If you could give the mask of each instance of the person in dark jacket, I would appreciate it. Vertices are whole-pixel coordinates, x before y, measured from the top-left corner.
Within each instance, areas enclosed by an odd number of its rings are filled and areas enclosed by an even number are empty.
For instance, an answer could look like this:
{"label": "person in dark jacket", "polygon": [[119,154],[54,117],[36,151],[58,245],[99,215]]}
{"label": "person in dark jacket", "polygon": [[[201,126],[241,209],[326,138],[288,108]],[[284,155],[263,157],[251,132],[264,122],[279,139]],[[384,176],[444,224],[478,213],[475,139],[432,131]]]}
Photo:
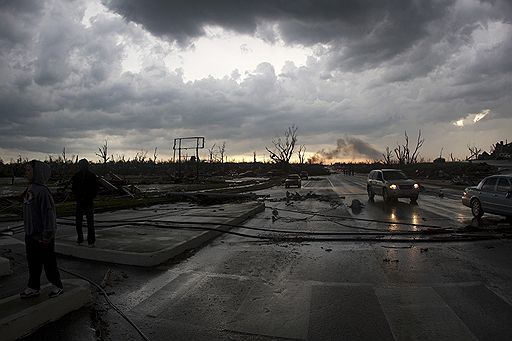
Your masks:
{"label": "person in dark jacket", "polygon": [[40,295],[40,278],[43,266],[48,280],[53,286],[48,297],[56,297],[63,293],[63,286],[57,264],[55,253],[56,215],[55,204],[49,189],[45,186],[50,176],[50,166],[37,160],[33,160],[26,164],[25,175],[29,182],[27,189],[23,192],[23,211],[26,249],[26,254],[29,270],[29,281],[26,289],[20,294],[21,298],[28,298]]}
{"label": "person in dark jacket", "polygon": [[72,191],[76,200],[76,221],[77,243],[80,244],[84,241],[83,233],[82,229],[83,215],[86,214],[88,232],[87,233],[87,240],[89,246],[93,247],[96,241],[94,223],[94,208],[93,201],[98,191],[99,185],[97,177],[94,173],[89,170],[89,162],[85,159],[81,159],[78,163],[79,170],[72,178]]}

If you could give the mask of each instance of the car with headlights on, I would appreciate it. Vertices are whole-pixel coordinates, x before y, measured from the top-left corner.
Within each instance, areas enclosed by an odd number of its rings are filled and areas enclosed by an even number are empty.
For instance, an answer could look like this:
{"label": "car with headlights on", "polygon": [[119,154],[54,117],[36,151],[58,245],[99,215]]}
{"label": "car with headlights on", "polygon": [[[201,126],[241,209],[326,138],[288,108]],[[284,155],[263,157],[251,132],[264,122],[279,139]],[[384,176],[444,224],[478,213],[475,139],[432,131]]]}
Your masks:
{"label": "car with headlights on", "polygon": [[484,213],[488,213],[505,216],[510,220],[512,217],[512,175],[494,175],[485,178],[476,186],[466,188],[463,193],[462,198],[462,204],[471,208],[471,211],[474,217],[481,218]]}
{"label": "car with headlights on", "polygon": [[401,198],[409,198],[411,203],[416,203],[420,192],[420,185],[412,179],[408,178],[406,174],[400,170],[394,169],[380,169],[376,170],[372,170],[368,175],[367,182],[367,192],[370,201],[374,200],[375,195],[382,196],[384,201],[387,202]]}
{"label": "car with headlights on", "polygon": [[299,174],[289,174],[285,180],[285,188],[288,188],[294,186],[301,188],[301,178]]}

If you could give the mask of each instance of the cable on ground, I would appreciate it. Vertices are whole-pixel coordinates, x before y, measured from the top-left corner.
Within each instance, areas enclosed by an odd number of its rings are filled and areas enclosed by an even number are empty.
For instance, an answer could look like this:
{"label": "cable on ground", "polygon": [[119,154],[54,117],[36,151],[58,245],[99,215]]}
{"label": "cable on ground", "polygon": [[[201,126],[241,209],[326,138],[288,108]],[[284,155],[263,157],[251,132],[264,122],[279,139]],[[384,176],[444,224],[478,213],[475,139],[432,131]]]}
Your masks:
{"label": "cable on ground", "polygon": [[92,280],[85,276],[63,268],[59,267],[60,270],[71,275],[75,277],[80,278],[88,282],[94,286],[99,290],[100,290],[108,304],[122,317],[135,329],[144,340],[148,341],[150,340],[132,320],[125,314],[111,301],[106,292],[101,286]]}

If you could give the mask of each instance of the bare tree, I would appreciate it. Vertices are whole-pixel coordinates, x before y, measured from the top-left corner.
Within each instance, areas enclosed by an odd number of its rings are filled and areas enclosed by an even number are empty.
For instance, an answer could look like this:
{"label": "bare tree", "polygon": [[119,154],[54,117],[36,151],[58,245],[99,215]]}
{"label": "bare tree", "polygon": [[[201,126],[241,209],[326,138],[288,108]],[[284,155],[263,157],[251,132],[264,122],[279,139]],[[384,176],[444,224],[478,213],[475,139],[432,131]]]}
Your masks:
{"label": "bare tree", "polygon": [[105,143],[97,149],[100,151],[95,154],[102,160],[105,165],[109,159],[108,152],[108,141],[109,140],[105,139]]}
{"label": "bare tree", "polygon": [[273,148],[265,147],[270,154],[270,158],[276,163],[281,163],[288,164],[293,154],[294,149],[297,141],[297,135],[296,133],[298,128],[294,124],[284,132],[284,136],[277,136],[272,139]]}
{"label": "bare tree", "polygon": [[217,154],[215,148],[216,144],[215,143],[210,147],[212,148],[208,148],[209,160],[210,163],[214,162],[217,157]]}
{"label": "bare tree", "polygon": [[410,164],[417,163],[417,159],[419,155],[419,150],[423,145],[425,141],[421,136],[421,130],[419,130],[415,148],[411,151],[409,144],[409,138],[405,130],[405,144],[401,145],[397,143],[397,147],[394,150],[396,156],[399,164]]}
{"label": "bare tree", "polygon": [[218,147],[220,158],[220,162],[223,163],[224,163],[224,160],[225,150],[226,145],[225,141],[224,141],[221,146]]}
{"label": "bare tree", "polygon": [[387,165],[391,165],[393,162],[393,150],[392,152],[389,146],[386,146],[386,148],[385,153],[382,154],[384,163]]}
{"label": "bare tree", "polygon": [[[417,163],[417,159],[419,155],[419,150],[423,145],[425,141],[425,139],[421,137],[421,128],[418,132],[418,135],[415,148],[411,155],[408,154],[408,158],[407,163],[411,164],[413,163]],[[408,143],[408,137],[406,131],[405,134],[406,140]]]}
{"label": "bare tree", "polygon": [[136,153],[135,158],[134,156],[134,161],[137,162],[142,163],[146,160],[148,152],[147,150],[141,149],[141,151]]}
{"label": "bare tree", "polygon": [[67,162],[66,148],[64,147],[63,146],[62,155],[62,159],[64,164],[68,163]]}
{"label": "bare tree", "polygon": [[157,164],[156,163],[158,154],[157,153],[157,148],[159,147],[155,147],[153,155],[153,163]]}
{"label": "bare tree", "polygon": [[116,156],[115,161],[118,162],[123,163],[128,161],[130,160],[126,160],[125,155],[126,154],[116,154]]}
{"label": "bare tree", "polygon": [[394,150],[394,152],[396,156],[398,164],[400,164],[401,165],[406,163],[406,155],[405,150],[402,145],[397,144],[397,146]]}
{"label": "bare tree", "polygon": [[479,148],[474,145],[472,146],[471,147],[468,143],[467,147],[470,153],[470,154],[467,158],[466,156],[466,161],[473,160],[473,159],[476,160],[482,151],[483,150]]}
{"label": "bare tree", "polygon": [[304,144],[300,146],[298,152],[299,163],[302,164],[306,163],[305,162],[305,155],[306,147]]}

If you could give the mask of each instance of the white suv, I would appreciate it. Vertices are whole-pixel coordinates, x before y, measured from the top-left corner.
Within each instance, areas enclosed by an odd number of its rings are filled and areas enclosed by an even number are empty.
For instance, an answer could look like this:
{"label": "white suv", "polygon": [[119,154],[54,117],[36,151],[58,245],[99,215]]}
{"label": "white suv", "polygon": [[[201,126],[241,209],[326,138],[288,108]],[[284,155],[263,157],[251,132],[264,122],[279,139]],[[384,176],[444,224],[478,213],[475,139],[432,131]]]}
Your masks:
{"label": "white suv", "polygon": [[369,173],[367,181],[367,191],[369,199],[373,200],[375,195],[379,195],[383,197],[384,201],[387,202],[400,198],[410,198],[411,203],[416,203],[420,190],[420,185],[406,176],[402,171],[395,169],[382,169],[380,170],[373,170]]}

